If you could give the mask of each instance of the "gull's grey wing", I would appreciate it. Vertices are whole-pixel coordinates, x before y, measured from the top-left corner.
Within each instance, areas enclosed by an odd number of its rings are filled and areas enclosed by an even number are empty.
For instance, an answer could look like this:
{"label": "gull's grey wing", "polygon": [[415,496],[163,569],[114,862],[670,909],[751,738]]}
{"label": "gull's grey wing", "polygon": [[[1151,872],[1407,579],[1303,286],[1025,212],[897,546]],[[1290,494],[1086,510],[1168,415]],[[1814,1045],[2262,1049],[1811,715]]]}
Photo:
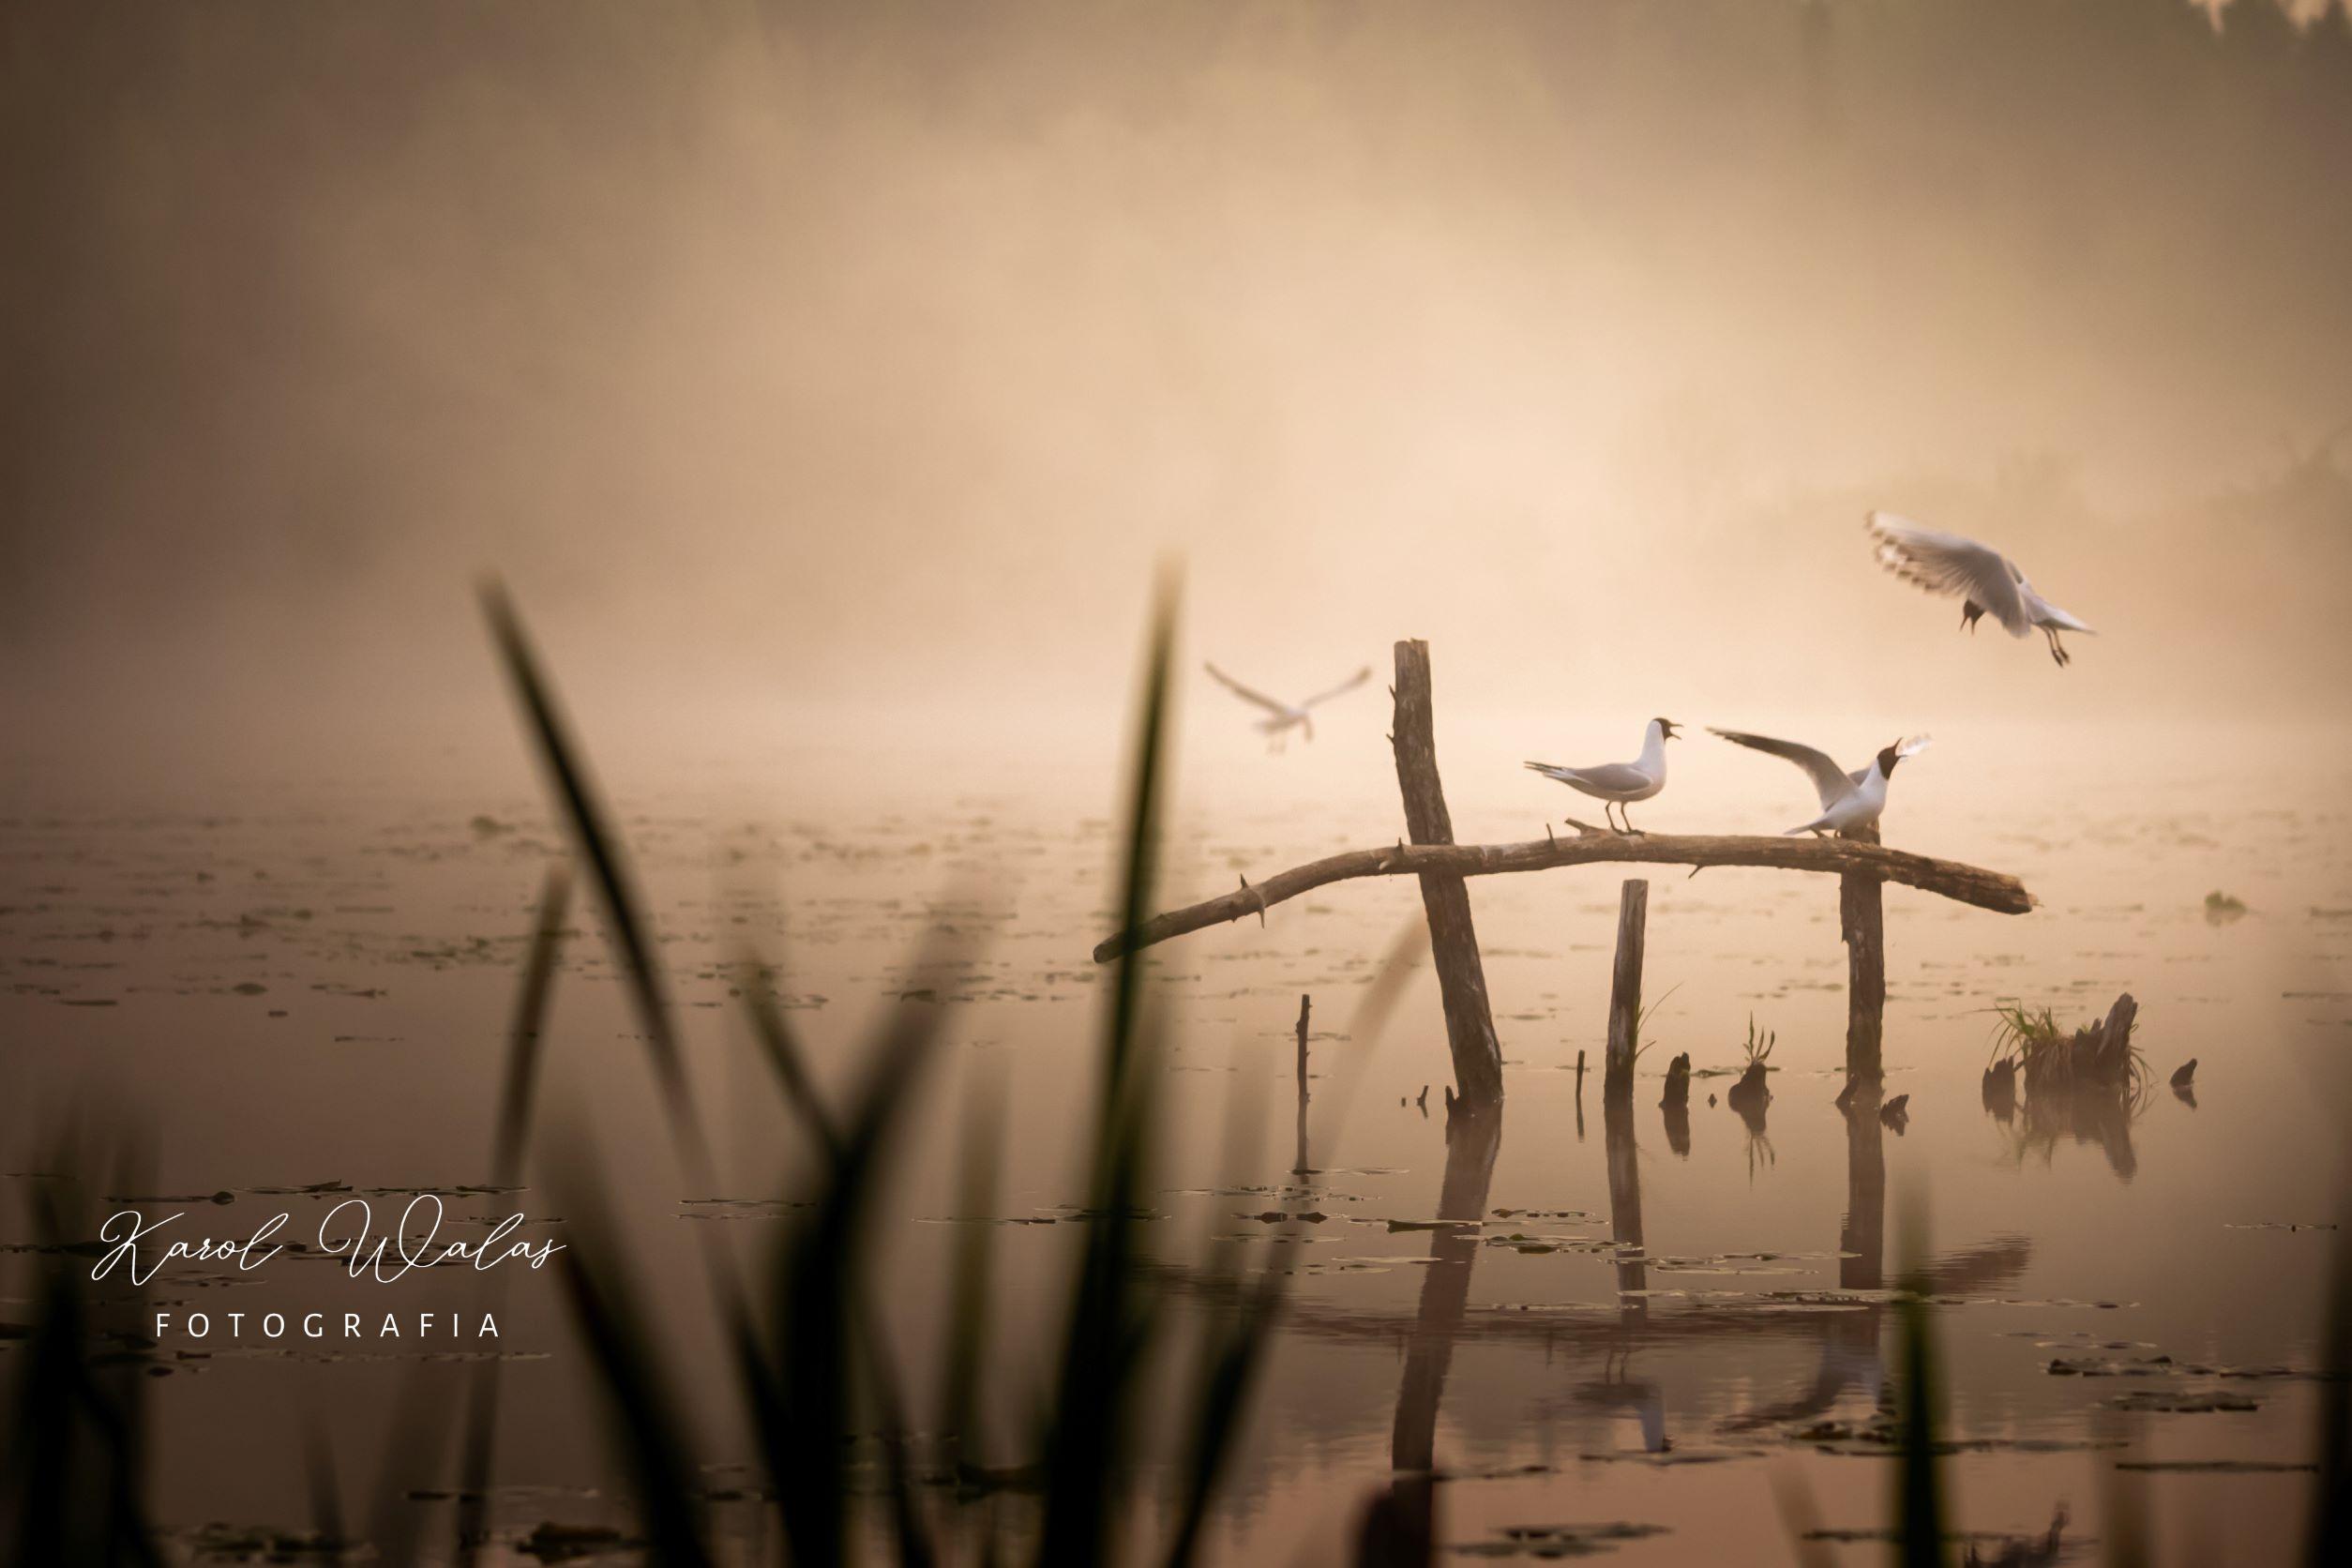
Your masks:
{"label": "gull's grey wing", "polygon": [[1372,675],[1372,668],[1368,664],[1345,682],[1329,689],[1304,699],[1299,705],[1303,708],[1309,708],[1351,690],[1366,682]]}
{"label": "gull's grey wing", "polygon": [[1934,593],[1965,596],[2000,622],[2014,637],[2026,637],[2033,625],[2021,587],[2022,576],[2008,560],[1988,547],[1956,535],[1923,527],[1886,511],[1869,512],[1865,526],[1876,541],[1876,554],[1880,564],[1899,578]]}
{"label": "gull's grey wing", "polygon": [[1781,758],[1800,767],[1814,783],[1821,806],[1825,810],[1858,787],[1862,775],[1844,771],[1825,753],[1801,744],[1751,733],[1711,728],[1711,732],[1732,743]]}
{"label": "gull's grey wing", "polygon": [[1211,676],[1241,698],[1258,705],[1279,716],[1289,716],[1290,710],[1289,706],[1243,685],[1219,670],[1212,663],[1204,663],[1204,668]]}
{"label": "gull's grey wing", "polygon": [[1651,776],[1631,763],[1613,763],[1584,767],[1558,769],[1554,776],[1568,781],[1579,782],[1604,792],[1633,792],[1647,788],[1653,782]]}

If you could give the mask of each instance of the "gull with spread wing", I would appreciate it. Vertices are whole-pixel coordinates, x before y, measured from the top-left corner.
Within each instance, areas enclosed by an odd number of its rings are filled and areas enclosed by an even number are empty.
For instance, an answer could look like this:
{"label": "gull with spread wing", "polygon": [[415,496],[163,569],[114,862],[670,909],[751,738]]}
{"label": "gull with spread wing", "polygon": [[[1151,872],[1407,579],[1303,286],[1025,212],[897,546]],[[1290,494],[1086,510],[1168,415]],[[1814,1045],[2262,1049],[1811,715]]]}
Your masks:
{"label": "gull with spread wing", "polygon": [[1978,619],[1988,613],[2018,639],[2038,628],[2044,634],[2055,661],[2062,667],[2072,659],[2058,637],[2060,630],[2092,634],[2094,628],[2042,597],[2012,561],[1989,547],[1956,535],[1927,528],[1887,511],[1871,511],[1865,522],[1880,564],[1900,578],[1932,593],[1964,596],[1963,626],[1972,631]]}
{"label": "gull with spread wing", "polygon": [[[1604,800],[1606,819],[1609,803],[1617,806],[1621,815],[1629,803],[1651,798],[1663,790],[1666,776],[1663,743],[1676,737],[1677,724],[1660,717],[1649,722],[1641,753],[1636,761],[1579,767],[1568,767],[1529,761],[1523,765],[1591,796]],[[1626,815],[1621,831],[1636,835]],[[1619,830],[1618,821],[1609,819],[1611,830]]]}
{"label": "gull with spread wing", "polygon": [[1867,769],[1845,771],[1827,754],[1805,745],[1746,732],[1714,729],[1710,731],[1735,744],[1782,758],[1802,769],[1815,785],[1822,813],[1817,820],[1787,831],[1786,837],[1806,833],[1845,835],[1876,824],[1884,810],[1890,778],[1899,761],[1924,749],[1931,742],[1926,734],[1907,738],[1880,750]]}
{"label": "gull with spread wing", "polygon": [[1302,729],[1304,740],[1311,742],[1314,734],[1310,710],[1319,704],[1357,687],[1369,679],[1373,671],[1368,664],[1342,684],[1294,703],[1282,702],[1245,686],[1209,663],[1203,666],[1210,675],[1239,697],[1267,711],[1268,716],[1257,721],[1257,728],[1269,737],[1271,749],[1282,749],[1289,730]]}

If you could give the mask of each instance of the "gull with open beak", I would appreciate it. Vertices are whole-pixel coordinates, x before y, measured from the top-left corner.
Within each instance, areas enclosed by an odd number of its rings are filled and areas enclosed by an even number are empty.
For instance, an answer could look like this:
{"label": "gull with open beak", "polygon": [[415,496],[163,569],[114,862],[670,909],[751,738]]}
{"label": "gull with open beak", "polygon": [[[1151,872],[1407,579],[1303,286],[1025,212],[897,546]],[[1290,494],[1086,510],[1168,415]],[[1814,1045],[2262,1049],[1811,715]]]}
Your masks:
{"label": "gull with open beak", "polygon": [[[1676,738],[1677,724],[1662,718],[1653,718],[1647,727],[1643,747],[1637,761],[1576,768],[1527,761],[1524,766],[1605,802],[1605,818],[1611,803],[1622,813],[1629,803],[1650,799],[1663,791],[1666,776],[1664,747],[1666,740]],[[1636,834],[1626,815],[1621,830],[1615,819],[1608,820],[1611,829]]]}
{"label": "gull with open beak", "polygon": [[1879,751],[1868,768],[1850,772],[1843,769],[1824,752],[1801,744],[1746,732],[1714,729],[1711,732],[1735,744],[1782,758],[1797,765],[1814,782],[1822,812],[1817,820],[1787,831],[1787,837],[1805,833],[1847,835],[1876,824],[1884,811],[1890,777],[1900,761],[1927,747],[1932,737],[1922,735],[1906,738]]}

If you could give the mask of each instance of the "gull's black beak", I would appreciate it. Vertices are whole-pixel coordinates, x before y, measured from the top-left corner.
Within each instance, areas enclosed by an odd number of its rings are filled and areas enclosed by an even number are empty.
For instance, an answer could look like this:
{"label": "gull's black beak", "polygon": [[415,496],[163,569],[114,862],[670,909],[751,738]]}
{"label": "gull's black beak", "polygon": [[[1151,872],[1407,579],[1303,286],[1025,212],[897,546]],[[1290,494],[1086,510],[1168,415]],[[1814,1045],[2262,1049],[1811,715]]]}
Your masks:
{"label": "gull's black beak", "polygon": [[1679,726],[1672,721],[1661,719],[1660,722],[1665,738],[1669,739],[1679,738],[1678,731]]}

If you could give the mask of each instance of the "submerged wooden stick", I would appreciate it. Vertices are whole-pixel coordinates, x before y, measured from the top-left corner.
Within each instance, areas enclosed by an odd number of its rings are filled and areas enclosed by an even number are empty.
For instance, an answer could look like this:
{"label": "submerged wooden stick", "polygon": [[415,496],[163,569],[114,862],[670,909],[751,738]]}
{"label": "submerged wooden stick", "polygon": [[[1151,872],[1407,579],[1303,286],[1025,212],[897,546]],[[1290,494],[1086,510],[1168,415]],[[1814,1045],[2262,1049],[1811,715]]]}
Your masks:
{"label": "submerged wooden stick", "polygon": [[1308,1037],[1312,997],[1303,993],[1296,1026],[1296,1151],[1292,1174],[1302,1176],[1313,1174],[1308,1159],[1309,1053]]}
{"label": "submerged wooden stick", "polygon": [[1645,949],[1648,882],[1645,879],[1627,879],[1621,885],[1612,983],[1607,1026],[1604,1093],[1610,1098],[1630,1095],[1641,1002],[1641,981]]}
{"label": "submerged wooden stick", "polygon": [[1300,1009],[1295,1027],[1297,1097],[1303,1108],[1309,1097],[1308,1083],[1309,1057],[1308,1040],[1311,1007],[1311,995],[1303,993]]}
{"label": "submerged wooden stick", "polygon": [[[1421,871],[1420,880],[1460,1104],[1472,1110],[1500,1105],[1502,1095],[1500,1061],[1464,875],[1439,866]],[[1418,641],[1400,641],[1395,646],[1395,676],[1392,744],[1409,834],[1416,847],[1452,849],[1453,835],[1435,755],[1432,690],[1427,643]],[[1266,904],[1277,901],[1262,887]]]}
{"label": "submerged wooden stick", "polygon": [[1565,838],[1491,845],[1418,844],[1347,852],[1281,872],[1247,889],[1155,915],[1132,931],[1108,937],[1093,950],[1097,963],[1270,907],[1331,883],[1363,877],[1406,875],[1459,878],[1533,871],[1586,864],[1663,864],[1698,867],[1756,867],[1842,875],[1858,871],[1997,912],[2019,915],[2035,908],[2036,900],[2014,876],[1844,838],[1797,838],[1741,836],[1621,835],[1594,832]]}

